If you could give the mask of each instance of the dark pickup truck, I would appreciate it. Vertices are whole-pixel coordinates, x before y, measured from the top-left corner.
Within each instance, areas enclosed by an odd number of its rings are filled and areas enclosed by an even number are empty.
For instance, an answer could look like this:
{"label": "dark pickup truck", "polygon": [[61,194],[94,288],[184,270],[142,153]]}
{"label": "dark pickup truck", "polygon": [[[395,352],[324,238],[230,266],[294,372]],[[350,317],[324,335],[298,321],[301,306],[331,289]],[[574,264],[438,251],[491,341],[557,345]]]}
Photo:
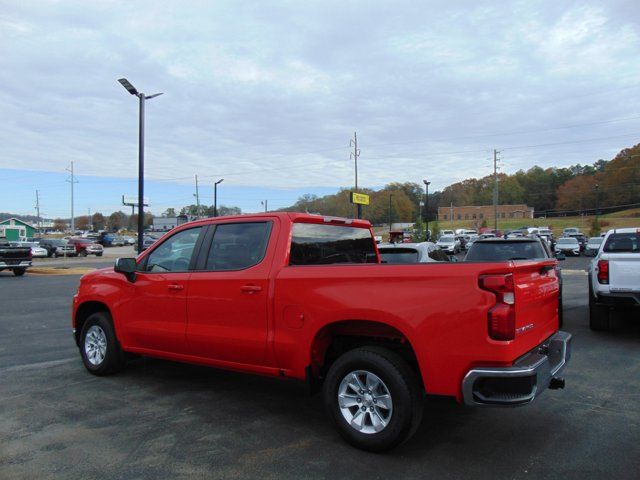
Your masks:
{"label": "dark pickup truck", "polygon": [[22,276],[26,271],[26,269],[32,265],[32,260],[31,249],[28,247],[14,247],[9,244],[5,238],[0,238],[0,271],[7,269],[13,271],[15,276]]}

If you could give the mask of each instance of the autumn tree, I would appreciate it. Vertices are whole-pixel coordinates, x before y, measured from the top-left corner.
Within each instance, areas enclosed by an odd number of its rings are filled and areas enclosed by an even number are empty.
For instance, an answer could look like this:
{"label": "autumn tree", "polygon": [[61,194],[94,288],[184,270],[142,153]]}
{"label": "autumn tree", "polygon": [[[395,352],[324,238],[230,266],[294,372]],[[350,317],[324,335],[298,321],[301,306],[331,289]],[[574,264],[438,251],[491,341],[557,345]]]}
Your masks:
{"label": "autumn tree", "polygon": [[99,212],[97,212],[92,215],[92,220],[91,220],[93,227],[94,230],[101,230],[105,229],[106,224],[106,220],[103,214]]}
{"label": "autumn tree", "polygon": [[57,231],[65,231],[67,228],[67,222],[64,220],[60,218],[56,218],[53,223],[53,229]]}
{"label": "autumn tree", "polygon": [[112,213],[109,217],[107,223],[109,231],[115,231],[119,230],[123,228],[127,225],[128,221],[128,217],[125,213],[121,211],[117,211]]}
{"label": "autumn tree", "polygon": [[81,230],[89,230],[90,220],[88,216],[80,216],[75,218],[75,228]]}

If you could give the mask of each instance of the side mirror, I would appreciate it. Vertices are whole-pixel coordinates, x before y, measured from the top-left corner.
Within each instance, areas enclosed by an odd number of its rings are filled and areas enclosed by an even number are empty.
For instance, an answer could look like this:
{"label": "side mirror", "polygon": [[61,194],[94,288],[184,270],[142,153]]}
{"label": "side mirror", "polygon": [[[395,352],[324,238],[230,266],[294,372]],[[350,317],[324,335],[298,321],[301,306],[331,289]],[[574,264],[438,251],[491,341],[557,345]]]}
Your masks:
{"label": "side mirror", "polygon": [[137,266],[135,258],[118,258],[115,263],[114,267],[114,271],[120,273],[124,274],[129,281],[133,283],[135,279],[136,270]]}
{"label": "side mirror", "polygon": [[566,260],[566,258],[565,254],[561,253],[557,253],[555,256],[558,261],[562,261]]}

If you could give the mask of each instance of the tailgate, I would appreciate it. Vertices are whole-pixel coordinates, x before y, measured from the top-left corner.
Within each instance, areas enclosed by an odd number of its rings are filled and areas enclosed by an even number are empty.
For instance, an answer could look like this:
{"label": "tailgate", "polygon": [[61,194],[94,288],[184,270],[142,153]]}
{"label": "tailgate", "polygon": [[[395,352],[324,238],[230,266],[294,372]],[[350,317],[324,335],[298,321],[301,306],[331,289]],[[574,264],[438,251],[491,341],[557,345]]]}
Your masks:
{"label": "tailgate", "polygon": [[544,260],[542,261],[514,261],[515,307],[516,339],[527,339],[526,343],[532,347],[540,343],[558,330],[559,280],[556,269],[557,262],[553,260]]}
{"label": "tailgate", "polygon": [[618,292],[640,291],[640,253],[619,253],[621,254],[609,254],[609,273],[610,291],[613,292],[620,291]]}

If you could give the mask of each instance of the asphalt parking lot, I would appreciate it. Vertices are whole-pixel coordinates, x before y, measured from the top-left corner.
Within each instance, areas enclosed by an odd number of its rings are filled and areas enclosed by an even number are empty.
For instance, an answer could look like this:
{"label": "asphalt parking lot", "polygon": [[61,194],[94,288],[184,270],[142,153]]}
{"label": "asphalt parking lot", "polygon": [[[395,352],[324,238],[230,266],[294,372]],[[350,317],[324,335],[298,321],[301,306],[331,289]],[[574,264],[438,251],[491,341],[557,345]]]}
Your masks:
{"label": "asphalt parking lot", "polygon": [[72,339],[69,316],[71,299],[80,277],[27,274],[16,278],[8,272],[0,273],[1,310],[0,327],[0,478],[130,479],[187,478],[332,478],[436,478],[440,479],[587,478],[639,479],[640,463],[640,323],[629,314],[617,316],[610,333],[594,333],[588,329],[586,258],[563,261],[565,329],[574,335],[573,356],[565,372],[566,390],[548,391],[532,405],[513,409],[471,409],[436,399],[426,402],[424,424],[410,442],[391,452],[377,455],[355,450],[342,441],[325,416],[319,396],[310,397],[302,384],[263,378],[144,358],[131,362],[126,370],[115,376],[98,378],[86,373]]}

